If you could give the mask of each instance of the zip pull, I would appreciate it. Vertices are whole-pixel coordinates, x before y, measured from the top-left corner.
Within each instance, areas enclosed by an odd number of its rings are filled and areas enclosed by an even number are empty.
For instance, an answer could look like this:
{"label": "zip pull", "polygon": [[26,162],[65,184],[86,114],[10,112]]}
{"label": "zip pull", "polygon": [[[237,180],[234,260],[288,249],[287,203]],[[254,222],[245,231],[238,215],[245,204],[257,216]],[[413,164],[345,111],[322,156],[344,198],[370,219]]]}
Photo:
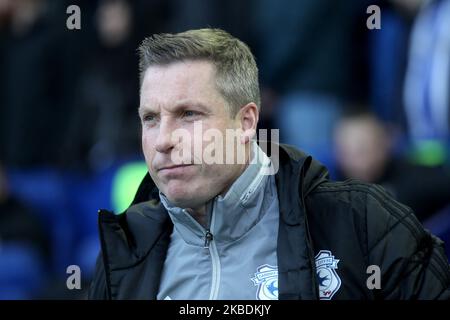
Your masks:
{"label": "zip pull", "polygon": [[207,248],[208,248],[210,243],[213,239],[213,234],[208,230],[207,229],[205,236],[205,242],[204,247]]}

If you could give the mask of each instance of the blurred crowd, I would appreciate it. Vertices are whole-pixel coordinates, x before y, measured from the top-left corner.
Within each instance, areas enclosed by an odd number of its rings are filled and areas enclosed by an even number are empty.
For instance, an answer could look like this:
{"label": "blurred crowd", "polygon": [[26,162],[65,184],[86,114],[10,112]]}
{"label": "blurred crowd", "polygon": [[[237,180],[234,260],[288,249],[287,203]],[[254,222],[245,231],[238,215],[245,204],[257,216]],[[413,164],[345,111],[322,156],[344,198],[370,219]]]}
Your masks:
{"label": "blurred crowd", "polygon": [[[280,142],[293,144],[320,160],[328,167],[333,179],[351,178],[381,184],[400,201],[413,208],[421,221],[450,245],[450,0],[250,0],[246,1],[230,0],[93,0],[0,0],[0,299],[53,298],[84,298],[99,248],[96,221],[97,210],[101,207],[119,212],[125,208],[145,170],[140,150],[140,125],[137,113],[139,94],[137,46],[143,38],[155,33],[175,32],[204,27],[222,28],[247,43],[255,54],[260,71],[262,102],[261,128],[280,128]],[[82,290],[68,290],[66,284],[66,268],[74,263],[82,269]],[[66,8],[74,3],[81,8],[81,30],[68,30]],[[369,30],[366,25],[368,6],[374,4],[381,8],[381,29]]]}

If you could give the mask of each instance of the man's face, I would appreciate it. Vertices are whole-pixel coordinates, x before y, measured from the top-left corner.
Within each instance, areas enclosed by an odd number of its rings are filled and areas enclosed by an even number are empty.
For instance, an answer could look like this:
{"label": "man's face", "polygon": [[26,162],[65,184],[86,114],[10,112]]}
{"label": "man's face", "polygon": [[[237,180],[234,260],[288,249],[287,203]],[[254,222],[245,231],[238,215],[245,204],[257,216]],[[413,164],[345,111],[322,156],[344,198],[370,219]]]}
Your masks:
{"label": "man's face", "polygon": [[[204,159],[200,159],[208,143],[201,143],[203,134],[208,129],[215,128],[225,137],[226,129],[236,129],[240,127],[240,122],[237,117],[233,120],[229,113],[226,102],[216,88],[215,69],[212,63],[205,61],[184,61],[161,66],[152,66],[147,69],[142,83],[139,112],[142,124],[142,144],[144,154],[150,175],[157,186],[173,204],[185,208],[198,208],[220,193],[224,192],[241,173],[244,165],[234,164],[206,164]],[[194,152],[194,143],[200,148],[201,152]],[[182,138],[175,135],[182,132]],[[179,161],[180,157],[184,160]]]}
{"label": "man's face", "polygon": [[379,123],[372,119],[361,119],[357,118],[342,121],[338,127],[336,133],[337,160],[340,167],[346,177],[357,179],[368,182],[375,182],[381,176],[389,157],[389,142],[384,129]]}

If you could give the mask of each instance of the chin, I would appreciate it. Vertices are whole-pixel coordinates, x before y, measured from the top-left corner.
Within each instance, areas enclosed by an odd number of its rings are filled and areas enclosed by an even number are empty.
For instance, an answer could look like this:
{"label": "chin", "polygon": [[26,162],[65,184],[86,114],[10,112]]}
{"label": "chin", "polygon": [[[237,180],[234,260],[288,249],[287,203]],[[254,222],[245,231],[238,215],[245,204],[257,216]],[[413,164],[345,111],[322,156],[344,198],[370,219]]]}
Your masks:
{"label": "chin", "polygon": [[168,186],[164,189],[166,189],[164,193],[170,202],[175,205],[181,207],[185,207],[187,204],[192,202],[193,197],[196,195],[192,192],[192,188],[189,188],[185,182],[184,185],[178,185]]}

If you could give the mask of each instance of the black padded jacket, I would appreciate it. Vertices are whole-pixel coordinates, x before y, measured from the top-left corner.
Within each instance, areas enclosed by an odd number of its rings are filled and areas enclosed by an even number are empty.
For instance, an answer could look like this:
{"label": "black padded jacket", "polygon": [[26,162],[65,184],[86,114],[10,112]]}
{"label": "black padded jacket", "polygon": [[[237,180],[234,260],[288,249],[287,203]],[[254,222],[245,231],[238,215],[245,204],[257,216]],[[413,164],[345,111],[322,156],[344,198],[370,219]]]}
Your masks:
{"label": "black padded jacket", "polygon": [[[278,263],[279,299],[359,299],[367,300],[382,299],[450,299],[450,269],[443,247],[443,242],[424,229],[410,209],[396,201],[381,187],[352,180],[341,182],[333,182],[328,179],[328,172],[322,165],[300,151],[285,145],[280,145],[279,152],[280,165],[276,177],[280,212],[277,255]],[[123,214],[117,215],[104,210],[99,211],[99,226],[101,249],[89,294],[89,299],[155,299],[173,225],[163,206],[159,203],[158,190],[147,173],[139,188],[132,205]],[[373,276],[380,275],[378,284]]]}

